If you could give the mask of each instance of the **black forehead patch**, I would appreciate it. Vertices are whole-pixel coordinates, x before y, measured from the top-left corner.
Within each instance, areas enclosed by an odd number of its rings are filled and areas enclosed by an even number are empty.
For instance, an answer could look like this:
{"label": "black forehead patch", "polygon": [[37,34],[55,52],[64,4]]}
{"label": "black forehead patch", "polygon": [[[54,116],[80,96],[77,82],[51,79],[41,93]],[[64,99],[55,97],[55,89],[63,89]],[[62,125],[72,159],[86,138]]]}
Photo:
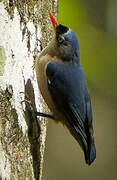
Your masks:
{"label": "black forehead patch", "polygon": [[56,30],[56,34],[62,34],[66,33],[69,29],[69,28],[60,24],[58,26],[57,24]]}

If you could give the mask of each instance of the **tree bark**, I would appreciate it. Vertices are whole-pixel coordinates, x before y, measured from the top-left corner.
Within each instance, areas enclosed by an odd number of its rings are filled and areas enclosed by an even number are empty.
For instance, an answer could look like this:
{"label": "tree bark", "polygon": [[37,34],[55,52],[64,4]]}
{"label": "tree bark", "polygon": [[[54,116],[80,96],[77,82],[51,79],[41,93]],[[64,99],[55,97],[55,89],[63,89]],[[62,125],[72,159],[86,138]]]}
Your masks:
{"label": "tree bark", "polygon": [[41,51],[48,43],[52,37],[52,28],[48,12],[52,11],[56,17],[57,11],[57,0],[19,0],[5,0],[0,2],[0,179],[16,179],[21,180],[25,179],[32,180],[32,179],[41,180],[42,175],[43,161],[44,151],[45,147],[46,129],[47,124],[45,119],[37,117],[34,112],[36,110],[42,112],[48,112],[48,109],[42,98],[38,89],[34,67],[34,62],[35,58],[39,55]]}

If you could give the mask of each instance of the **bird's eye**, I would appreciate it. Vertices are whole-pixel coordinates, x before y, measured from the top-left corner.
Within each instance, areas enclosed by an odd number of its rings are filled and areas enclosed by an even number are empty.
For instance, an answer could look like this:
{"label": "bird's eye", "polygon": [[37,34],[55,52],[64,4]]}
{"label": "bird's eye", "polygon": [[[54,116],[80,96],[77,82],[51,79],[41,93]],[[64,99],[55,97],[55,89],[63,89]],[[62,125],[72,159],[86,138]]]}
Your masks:
{"label": "bird's eye", "polygon": [[58,38],[58,42],[61,43],[65,40],[63,36],[59,36]]}

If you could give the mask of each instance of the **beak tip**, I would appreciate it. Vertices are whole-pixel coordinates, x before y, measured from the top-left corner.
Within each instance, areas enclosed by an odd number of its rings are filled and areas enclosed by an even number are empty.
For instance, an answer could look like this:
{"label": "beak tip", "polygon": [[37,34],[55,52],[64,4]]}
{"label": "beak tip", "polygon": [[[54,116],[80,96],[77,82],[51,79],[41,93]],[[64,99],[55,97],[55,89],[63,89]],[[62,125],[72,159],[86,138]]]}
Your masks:
{"label": "beak tip", "polygon": [[51,12],[49,12],[49,15],[54,28],[56,31],[56,27],[58,23],[57,20],[56,20]]}

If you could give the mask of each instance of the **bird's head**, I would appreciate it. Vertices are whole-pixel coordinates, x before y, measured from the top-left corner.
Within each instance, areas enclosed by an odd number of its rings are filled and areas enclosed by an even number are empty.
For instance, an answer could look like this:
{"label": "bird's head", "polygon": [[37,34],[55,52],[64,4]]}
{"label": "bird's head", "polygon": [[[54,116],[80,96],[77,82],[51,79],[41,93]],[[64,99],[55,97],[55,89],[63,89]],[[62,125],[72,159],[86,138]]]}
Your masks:
{"label": "bird's head", "polygon": [[77,38],[74,32],[69,28],[60,24],[58,24],[58,23],[52,14],[51,12],[50,14],[50,18],[54,28],[55,34],[55,42],[58,49],[57,51],[58,55],[62,60],[69,61],[75,59],[80,60],[80,54],[79,43]]}

